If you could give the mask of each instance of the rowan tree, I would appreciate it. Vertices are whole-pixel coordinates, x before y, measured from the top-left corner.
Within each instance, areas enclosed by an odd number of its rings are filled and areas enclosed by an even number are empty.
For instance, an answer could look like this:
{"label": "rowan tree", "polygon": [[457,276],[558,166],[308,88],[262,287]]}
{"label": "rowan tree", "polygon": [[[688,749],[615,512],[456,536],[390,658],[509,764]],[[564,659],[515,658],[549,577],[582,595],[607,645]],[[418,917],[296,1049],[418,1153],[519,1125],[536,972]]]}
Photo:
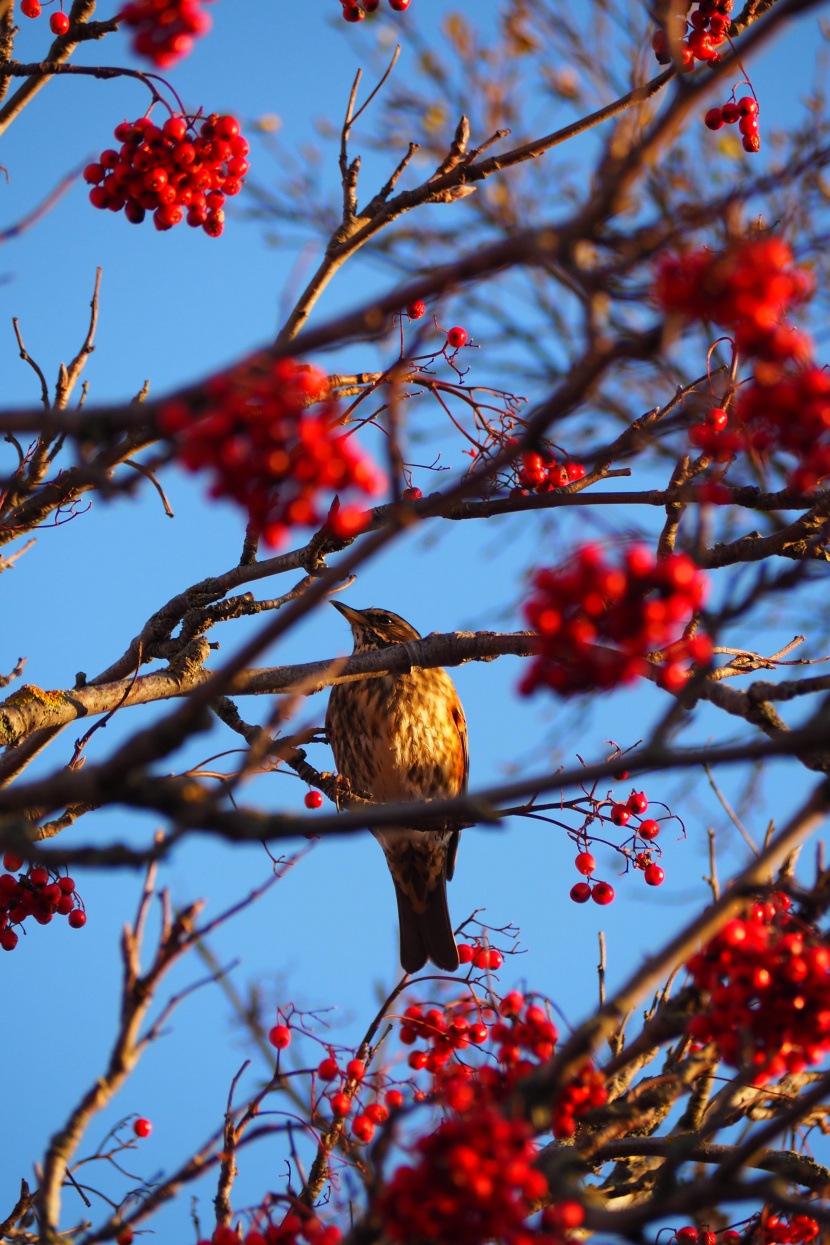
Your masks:
{"label": "rowan tree", "polygon": [[[830,457],[830,387],[824,355],[828,137],[823,80],[825,26],[810,0],[560,6],[552,0],[320,0],[303,6],[140,0],[124,5],[0,0],[0,112],[11,198],[48,130],[62,154],[48,191],[6,210],[9,274],[49,273],[24,296],[48,324],[42,336],[15,307],[9,341],[20,357],[1,412],[0,568],[9,584],[0,659],[0,943],[6,1037],[0,1240],[126,1245],[144,1233],[224,1245],[395,1241],[563,1245],[587,1238],[707,1245],[793,1245],[828,1238],[829,877],[818,835],[830,809],[826,598]],[[470,720],[471,785],[465,795],[389,808],[337,777],[323,728],[326,690],[338,683],[440,666],[452,671]],[[457,973],[395,974],[392,894],[371,828],[463,831],[451,901],[461,962]],[[425,638],[353,656],[331,600],[398,610]],[[94,242],[105,254],[80,336],[76,268]],[[278,330],[257,265],[282,273]],[[298,117],[316,119],[317,145],[298,140]],[[129,277],[109,304],[108,266]],[[116,361],[95,391],[101,351]]]}

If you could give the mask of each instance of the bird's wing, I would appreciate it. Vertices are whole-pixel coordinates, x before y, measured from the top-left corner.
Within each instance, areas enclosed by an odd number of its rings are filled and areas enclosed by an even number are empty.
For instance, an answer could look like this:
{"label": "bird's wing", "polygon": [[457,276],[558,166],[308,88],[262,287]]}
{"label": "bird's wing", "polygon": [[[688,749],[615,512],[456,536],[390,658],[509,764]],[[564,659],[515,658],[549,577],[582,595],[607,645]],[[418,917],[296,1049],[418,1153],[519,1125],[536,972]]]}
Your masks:
{"label": "bird's wing", "polygon": [[452,715],[458,734],[463,756],[463,779],[460,791],[466,793],[469,769],[468,735],[465,717],[460,703],[456,702],[452,710]]}
{"label": "bird's wing", "polygon": [[[463,756],[463,777],[460,792],[466,792],[467,788],[469,769],[468,737],[465,717],[460,703],[456,702],[452,710],[452,715],[458,734]],[[451,836],[447,851],[446,862],[446,879],[451,881],[454,873],[460,835],[460,831],[454,831]]]}

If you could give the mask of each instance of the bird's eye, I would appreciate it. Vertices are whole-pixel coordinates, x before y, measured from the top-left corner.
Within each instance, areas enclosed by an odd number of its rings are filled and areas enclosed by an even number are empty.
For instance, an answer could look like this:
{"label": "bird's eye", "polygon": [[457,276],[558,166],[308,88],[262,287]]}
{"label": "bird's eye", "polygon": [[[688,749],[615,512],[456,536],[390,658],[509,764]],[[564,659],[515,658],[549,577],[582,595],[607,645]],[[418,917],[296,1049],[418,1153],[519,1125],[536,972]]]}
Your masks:
{"label": "bird's eye", "polygon": [[375,622],[383,626],[390,625],[392,621],[391,617],[386,614],[377,614],[375,617]]}

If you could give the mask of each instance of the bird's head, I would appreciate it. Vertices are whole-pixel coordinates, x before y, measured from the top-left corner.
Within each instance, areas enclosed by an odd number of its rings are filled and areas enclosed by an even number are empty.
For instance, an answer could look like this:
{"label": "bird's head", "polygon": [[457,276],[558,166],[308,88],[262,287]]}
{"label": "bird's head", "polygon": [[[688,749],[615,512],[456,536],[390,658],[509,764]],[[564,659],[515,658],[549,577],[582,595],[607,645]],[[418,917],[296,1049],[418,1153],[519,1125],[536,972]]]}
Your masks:
{"label": "bird's head", "polygon": [[330,602],[348,621],[352,630],[355,652],[384,648],[396,644],[421,639],[420,634],[400,616],[390,611],[375,607],[359,610],[335,601]]}

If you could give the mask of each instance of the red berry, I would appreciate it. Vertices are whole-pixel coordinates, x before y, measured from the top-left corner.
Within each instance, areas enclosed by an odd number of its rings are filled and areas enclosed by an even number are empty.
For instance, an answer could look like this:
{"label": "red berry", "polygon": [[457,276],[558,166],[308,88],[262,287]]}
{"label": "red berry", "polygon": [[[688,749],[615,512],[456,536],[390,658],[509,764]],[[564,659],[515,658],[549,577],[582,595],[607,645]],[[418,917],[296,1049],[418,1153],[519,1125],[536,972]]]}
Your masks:
{"label": "red berry", "polygon": [[288,1026],[281,1024],[277,1024],[271,1028],[268,1034],[268,1040],[276,1049],[281,1050],[285,1049],[291,1044],[291,1032]]}
{"label": "red berry", "polygon": [[0,946],[3,950],[10,951],[15,948],[19,940],[16,932],[9,928],[0,931]]}
{"label": "red berry", "polygon": [[697,1243],[699,1238],[697,1229],[691,1226],[686,1226],[679,1229],[676,1233],[676,1239],[681,1242]]}
{"label": "red berry", "polygon": [[311,809],[319,809],[323,803],[323,796],[321,792],[317,790],[309,790],[304,797],[304,803],[306,808]]}
{"label": "red berry", "polygon": [[475,954],[475,948],[468,944],[459,944],[458,947],[459,960],[461,964],[473,962]]}
{"label": "red berry", "polygon": [[21,0],[20,6],[20,10],[23,15],[29,18],[36,18],[40,16],[42,9],[40,0]]}
{"label": "red berry", "polygon": [[721,108],[711,108],[705,115],[704,120],[706,127],[713,131],[722,128],[725,123]]}
{"label": "red berry", "polygon": [[389,1108],[380,1102],[374,1102],[366,1106],[365,1114],[374,1124],[384,1124],[389,1117]]}
{"label": "red berry", "polygon": [[365,13],[361,6],[356,4],[344,4],[343,9],[343,16],[346,22],[357,23],[365,19]]}
{"label": "red berry", "polygon": [[616,803],[611,806],[610,818],[613,823],[618,826],[625,826],[630,819],[631,813],[626,804]]}
{"label": "red berry", "polygon": [[424,302],[420,300],[417,300],[407,307],[407,315],[410,320],[416,320],[422,318],[426,311],[426,307]]}
{"label": "red berry", "polygon": [[644,869],[644,876],[646,883],[652,886],[660,886],[664,880],[665,874],[663,869],[655,863],[651,863]]}
{"label": "red berry", "polygon": [[39,887],[47,886],[49,879],[49,873],[47,869],[41,866],[37,866],[30,871],[29,875],[29,879],[32,885]]}
{"label": "red berry", "polygon": [[57,36],[65,35],[69,29],[70,25],[69,17],[61,11],[51,15],[49,23],[51,31]]}
{"label": "red berry", "polygon": [[21,869],[24,862],[23,857],[17,853],[9,851],[3,856],[3,867],[10,873],[18,872]]}
{"label": "red berry", "polygon": [[754,134],[745,134],[742,139],[742,145],[745,151],[752,153],[757,153],[760,149],[760,135],[756,133]]}
{"label": "red berry", "polygon": [[630,812],[639,816],[643,814],[648,808],[648,800],[644,792],[632,792],[627,802],[627,806]]}
{"label": "red berry", "polygon": [[410,0],[389,0],[389,6],[395,11],[402,12],[409,8]]}
{"label": "red berry", "polygon": [[373,1137],[375,1130],[375,1125],[365,1113],[356,1115],[352,1123],[351,1130],[354,1137],[361,1142],[368,1143]]}
{"label": "red berry", "polygon": [[328,1081],[333,1079],[338,1075],[339,1069],[337,1061],[332,1055],[322,1060],[318,1065],[317,1072],[321,1079]]}
{"label": "red berry", "polygon": [[497,970],[503,965],[503,955],[498,949],[491,948],[489,952],[488,961],[488,967],[493,970]]}
{"label": "red berry", "polygon": [[380,0],[363,0],[363,6],[367,14],[368,13],[378,10]]}
{"label": "red berry", "polygon": [[750,114],[742,115],[739,121],[738,126],[740,133],[744,135],[751,135],[759,133],[759,123],[756,115]]}
{"label": "red berry", "polygon": [[758,114],[759,108],[757,101],[751,96],[745,96],[737,101],[737,106],[742,116]]}
{"label": "red berry", "polygon": [[579,873],[588,876],[592,874],[596,867],[596,863],[595,859],[591,853],[585,851],[579,853],[575,859],[575,867]]}
{"label": "red berry", "polygon": [[76,909],[69,913],[68,920],[69,926],[74,929],[80,929],[85,925],[87,920],[86,913],[81,909]]}
{"label": "red berry", "polygon": [[502,1000],[499,1006],[499,1011],[502,1016],[517,1016],[521,1011],[525,1003],[524,996],[518,991],[510,991]]}
{"label": "red berry", "polygon": [[347,1094],[341,1092],[331,1096],[330,1103],[333,1114],[338,1117],[342,1118],[348,1115],[351,1107],[351,1101]]}
{"label": "red berry", "polygon": [[453,350],[461,348],[466,344],[468,337],[466,330],[460,326],[456,326],[447,331],[447,343]]}
{"label": "red berry", "polygon": [[418,500],[422,498],[423,494],[421,489],[414,487],[403,489],[401,496],[401,500],[407,501]]}
{"label": "red berry", "polygon": [[391,1110],[395,1110],[403,1106],[404,1100],[403,1094],[400,1090],[392,1089],[386,1092],[384,1096],[384,1100],[387,1106]]}
{"label": "red berry", "polygon": [[594,902],[602,906],[610,904],[615,899],[615,893],[614,889],[610,884],[603,882],[597,882],[591,890],[591,897]]}
{"label": "red berry", "polygon": [[733,100],[725,104],[721,109],[723,120],[726,124],[732,124],[738,121],[741,114],[738,106]]}
{"label": "red berry", "polygon": [[148,1138],[152,1131],[152,1124],[148,1118],[140,1117],[133,1122],[133,1131],[136,1137],[141,1138]]}
{"label": "red berry", "polygon": [[128,1226],[123,1226],[116,1236],[116,1245],[133,1245],[134,1235],[133,1229]]}
{"label": "red berry", "polygon": [[650,818],[642,822],[637,832],[642,838],[650,841],[654,839],[658,836],[660,827],[658,823]]}
{"label": "red berry", "polygon": [[364,1078],[366,1070],[366,1066],[364,1061],[360,1059],[353,1059],[347,1063],[345,1071],[348,1078],[358,1081],[360,1081]]}
{"label": "red berry", "polygon": [[574,885],[570,892],[570,897],[575,903],[586,903],[590,897],[592,892],[589,884],[585,882],[581,882]]}

